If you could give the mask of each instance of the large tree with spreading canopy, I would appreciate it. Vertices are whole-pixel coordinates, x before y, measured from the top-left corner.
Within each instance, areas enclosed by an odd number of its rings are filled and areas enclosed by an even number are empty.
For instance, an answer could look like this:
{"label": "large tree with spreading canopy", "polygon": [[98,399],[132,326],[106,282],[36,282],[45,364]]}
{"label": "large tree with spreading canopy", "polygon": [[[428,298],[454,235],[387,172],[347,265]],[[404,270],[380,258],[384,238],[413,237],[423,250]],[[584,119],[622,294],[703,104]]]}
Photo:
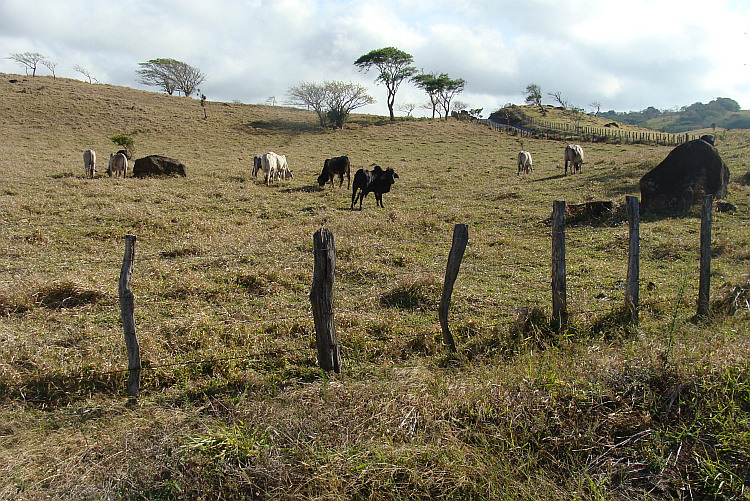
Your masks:
{"label": "large tree with spreading canopy", "polygon": [[375,81],[386,86],[387,92],[387,104],[389,111],[391,121],[395,120],[394,110],[395,96],[398,89],[402,81],[408,78],[417,71],[415,67],[411,66],[413,59],[411,55],[394,47],[385,47],[385,48],[374,50],[358,58],[353,64],[366,72],[373,67],[378,68],[379,74]]}

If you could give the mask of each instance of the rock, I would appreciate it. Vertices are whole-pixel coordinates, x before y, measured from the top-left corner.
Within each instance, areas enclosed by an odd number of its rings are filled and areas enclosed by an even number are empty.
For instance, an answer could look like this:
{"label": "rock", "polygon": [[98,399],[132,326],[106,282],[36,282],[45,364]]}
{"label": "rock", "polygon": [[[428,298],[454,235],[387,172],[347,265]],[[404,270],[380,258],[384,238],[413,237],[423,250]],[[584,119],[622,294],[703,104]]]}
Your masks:
{"label": "rock", "polygon": [[703,195],[711,194],[720,199],[726,197],[729,178],[729,170],[714,146],[705,140],[696,139],[675,147],[662,162],[640,179],[639,184],[641,195],[641,207],[645,209],[670,210],[681,210],[687,207],[701,202]]}
{"label": "rock", "polygon": [[136,160],[132,171],[134,177],[140,178],[160,176],[186,176],[185,165],[179,161],[174,159],[158,155],[150,155]]}

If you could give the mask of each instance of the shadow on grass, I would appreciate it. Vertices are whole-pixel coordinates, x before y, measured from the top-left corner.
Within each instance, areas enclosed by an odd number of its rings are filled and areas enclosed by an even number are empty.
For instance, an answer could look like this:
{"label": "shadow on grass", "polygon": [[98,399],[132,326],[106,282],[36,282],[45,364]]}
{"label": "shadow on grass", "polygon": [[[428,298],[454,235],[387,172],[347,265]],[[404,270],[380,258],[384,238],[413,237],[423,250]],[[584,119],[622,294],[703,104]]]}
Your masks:
{"label": "shadow on grass", "polygon": [[295,122],[284,119],[277,119],[273,120],[260,120],[234,126],[237,130],[248,133],[279,132],[284,132],[298,134],[323,134],[326,132],[316,124],[308,122]]}
{"label": "shadow on grass", "polygon": [[317,185],[309,185],[307,186],[303,186],[291,188],[287,188],[279,191],[285,193],[312,193],[320,191],[324,191]]}

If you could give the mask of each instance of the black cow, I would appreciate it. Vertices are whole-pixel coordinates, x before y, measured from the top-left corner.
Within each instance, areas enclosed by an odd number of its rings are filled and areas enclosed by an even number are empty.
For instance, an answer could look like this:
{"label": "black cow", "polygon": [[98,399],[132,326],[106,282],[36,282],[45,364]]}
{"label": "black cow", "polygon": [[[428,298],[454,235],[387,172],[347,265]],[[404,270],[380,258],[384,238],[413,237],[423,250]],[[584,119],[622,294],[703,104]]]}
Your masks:
{"label": "black cow", "polygon": [[385,170],[376,164],[371,172],[364,169],[359,169],[354,176],[351,209],[354,210],[354,206],[358,197],[360,204],[360,211],[362,208],[362,202],[365,196],[371,192],[375,193],[376,201],[377,206],[384,207],[382,200],[382,194],[389,192],[396,178],[400,178],[391,167]]}
{"label": "black cow", "polygon": [[340,179],[340,187],[342,186],[344,174],[347,178],[347,189],[349,188],[351,183],[350,174],[350,159],[346,156],[329,158],[325,160],[323,169],[318,179],[318,183],[320,187],[323,187],[329,180],[333,188],[334,184],[334,176],[338,175]]}

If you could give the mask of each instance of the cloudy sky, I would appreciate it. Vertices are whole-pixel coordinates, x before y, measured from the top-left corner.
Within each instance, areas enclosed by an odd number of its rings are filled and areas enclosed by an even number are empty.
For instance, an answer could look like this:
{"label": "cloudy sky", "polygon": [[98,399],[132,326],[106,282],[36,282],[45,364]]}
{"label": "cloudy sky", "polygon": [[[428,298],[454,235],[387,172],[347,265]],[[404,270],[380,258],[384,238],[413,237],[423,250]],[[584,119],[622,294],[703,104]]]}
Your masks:
{"label": "cloudy sky", "polygon": [[[332,79],[364,85],[378,103],[357,111],[387,115],[386,90],[374,82],[376,74],[360,72],[352,62],[373,49],[394,46],[414,56],[414,66],[427,72],[442,72],[467,81],[465,91],[457,98],[473,108],[484,108],[483,116],[509,102],[523,104],[525,87],[532,82],[541,87],[545,103],[554,103],[546,94],[558,91],[570,103],[590,111],[592,102],[600,102],[603,110],[631,111],[653,106],[663,110],[724,97],[735,99],[743,109],[750,109],[750,0],[642,0],[614,1],[586,0],[52,0],[0,0],[0,73],[25,73],[23,67],[6,57],[12,53],[40,52],[56,63],[57,76],[85,79],[72,68],[79,64],[100,82],[153,90],[137,82],[138,63],[157,58],[178,58],[208,75],[200,90],[212,101],[266,102],[272,95],[283,105],[289,86]],[[397,92],[396,104],[427,102],[425,94],[405,82]]]}

